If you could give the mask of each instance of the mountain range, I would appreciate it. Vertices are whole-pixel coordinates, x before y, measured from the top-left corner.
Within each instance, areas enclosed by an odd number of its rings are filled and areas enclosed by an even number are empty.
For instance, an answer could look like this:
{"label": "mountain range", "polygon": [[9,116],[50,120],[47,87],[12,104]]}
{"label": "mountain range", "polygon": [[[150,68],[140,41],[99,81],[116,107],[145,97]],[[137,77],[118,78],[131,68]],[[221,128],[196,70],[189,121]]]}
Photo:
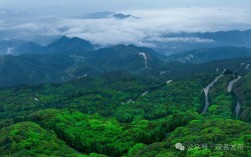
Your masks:
{"label": "mountain range", "polygon": [[204,63],[217,60],[227,59],[240,58],[251,57],[251,50],[250,48],[238,47],[219,47],[217,48],[207,48],[195,50],[190,51],[183,54],[179,54],[170,56],[170,58],[176,60],[180,62],[202,63]]}
{"label": "mountain range", "polygon": [[186,33],[174,33],[163,35],[161,36],[161,40],[153,41],[156,45],[156,46],[155,50],[164,53],[168,55],[173,54],[182,53],[193,50],[198,49],[206,48],[225,47],[242,47],[251,48],[251,45],[249,41],[251,41],[251,30],[242,31],[236,30],[231,30],[233,31],[228,31],[208,32]]}
{"label": "mountain range", "polygon": [[[160,75],[172,77],[176,73],[183,75],[193,71],[201,71],[200,65],[194,65],[194,63],[199,64],[220,60],[251,57],[251,51],[249,48],[233,47],[229,47],[207,48],[190,51],[185,53],[166,56],[157,52],[152,49],[144,47],[139,47],[132,45],[118,45],[105,48],[100,48],[83,39],[63,37],[46,46],[42,46],[32,42],[11,41],[7,42],[7,41],[2,42],[2,50],[8,51],[2,56],[2,64],[0,64],[0,83],[0,87],[4,87],[21,84],[29,83],[34,84],[46,82],[63,82],[88,76],[89,75],[97,75],[103,73],[115,71],[128,71],[131,73],[138,75],[147,75],[155,77]],[[218,67],[214,67],[209,71],[213,71]]]}
{"label": "mountain range", "polygon": [[[165,55],[173,55],[179,53],[184,53],[192,50],[199,49],[207,48],[228,47],[242,47],[251,48],[250,42],[251,38],[251,30],[242,31],[236,30],[230,31],[207,32],[187,33],[174,33],[164,34],[157,38],[158,39],[152,38],[142,42],[149,43],[154,46],[150,48],[159,53]],[[33,53],[37,52],[40,53],[38,49],[45,48],[44,52],[51,46],[60,42],[69,42],[66,37],[54,37],[54,41],[47,45],[39,48],[41,46],[35,43],[19,40],[4,40],[0,41],[0,54],[12,53],[13,54],[22,54],[34,51]],[[89,50],[93,47],[97,48],[101,45],[93,45],[88,41],[82,39],[78,41],[79,42],[87,42],[79,47],[75,48],[83,51]],[[118,13],[106,13],[116,16],[116,15],[125,17],[126,16],[132,16]],[[71,40],[78,40],[76,37]],[[77,45],[77,41],[75,41],[73,43]],[[84,45],[87,47],[84,50]],[[38,48],[33,48],[33,46]]]}

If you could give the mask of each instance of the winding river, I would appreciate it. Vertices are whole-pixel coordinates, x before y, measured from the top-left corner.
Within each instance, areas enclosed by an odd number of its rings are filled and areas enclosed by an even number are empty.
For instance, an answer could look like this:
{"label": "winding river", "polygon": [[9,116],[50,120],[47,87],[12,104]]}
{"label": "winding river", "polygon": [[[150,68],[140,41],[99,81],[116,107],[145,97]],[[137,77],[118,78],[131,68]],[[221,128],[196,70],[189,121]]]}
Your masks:
{"label": "winding river", "polygon": [[238,119],[239,118],[239,114],[240,112],[241,106],[239,101],[237,101],[237,104],[235,108],[236,118]]}
{"label": "winding river", "polygon": [[213,87],[213,86],[220,78],[224,76],[224,72],[227,70],[225,68],[221,75],[217,76],[208,86],[207,85],[205,89],[204,87],[205,101],[205,105],[203,110],[202,113],[203,114],[207,112],[209,105],[208,94],[211,87]]}
{"label": "winding river", "polygon": [[231,92],[232,90],[233,85],[240,79],[241,79],[241,76],[237,76],[239,77],[229,82],[227,89],[228,92]]}
{"label": "winding river", "polygon": [[[239,77],[234,79],[235,80],[230,81],[227,88],[228,92],[231,92],[234,84],[240,79],[241,79],[241,76],[237,76]],[[239,100],[238,102],[237,100],[237,104],[235,108],[236,118],[240,117],[239,116],[240,111],[241,107]]]}

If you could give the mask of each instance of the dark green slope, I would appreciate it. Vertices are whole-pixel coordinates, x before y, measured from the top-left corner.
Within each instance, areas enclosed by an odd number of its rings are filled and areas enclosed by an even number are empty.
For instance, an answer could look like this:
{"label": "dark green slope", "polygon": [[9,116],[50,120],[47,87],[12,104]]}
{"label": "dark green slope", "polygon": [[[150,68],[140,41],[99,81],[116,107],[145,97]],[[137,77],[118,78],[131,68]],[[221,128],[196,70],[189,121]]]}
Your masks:
{"label": "dark green slope", "polygon": [[[63,82],[81,78],[92,75],[94,76],[100,73],[103,73],[115,71],[126,71],[138,75],[158,78],[165,77],[171,78],[201,73],[214,72],[218,67],[221,71],[224,68],[234,67],[242,62],[250,63],[250,58],[246,58],[250,55],[250,50],[246,48],[226,47],[222,48],[204,49],[191,51],[186,54],[170,56],[167,57],[159,54],[148,48],[142,47],[137,47],[133,45],[120,45],[94,50],[94,46],[84,39],[63,37],[47,46],[41,46],[31,42],[18,44],[12,51],[15,56],[9,55],[1,56],[0,67],[0,88],[23,84],[35,84],[51,82]],[[191,64],[194,63],[204,63],[200,65]],[[234,59],[228,61],[225,59],[230,59]],[[179,63],[184,61],[186,63]]]}
{"label": "dark green slope", "polygon": [[0,80],[0,86],[3,87],[11,86],[21,84],[36,84],[50,82],[61,82],[69,79],[69,75],[66,70],[69,67],[74,64],[74,60],[73,59],[68,57],[68,56],[55,55],[51,56],[37,55],[23,55],[21,56],[4,56],[4,60],[2,64],[0,64],[0,75],[1,73]]}
{"label": "dark green slope", "polygon": [[[132,45],[126,46],[122,45],[118,45],[113,47],[100,49],[95,52],[93,52],[85,58],[90,65],[90,67],[96,67],[96,69],[98,69],[102,71],[110,71],[121,70],[134,71],[143,70],[148,68],[152,68],[156,69],[160,67],[162,63],[155,53],[152,50],[145,48],[136,47]],[[144,53],[146,56],[146,63],[144,57],[139,53]]]}
{"label": "dark green slope", "polygon": [[[23,116],[28,113],[40,108],[47,108],[54,107],[58,108],[67,107],[78,109],[86,113],[94,113],[98,111],[106,115],[110,114],[109,108],[113,109],[119,104],[123,101],[126,101],[133,98],[136,98],[142,94],[147,88],[146,84],[138,79],[132,75],[124,73],[117,75],[110,75],[102,77],[104,78],[89,77],[61,84],[44,84],[33,86],[23,85],[25,86],[18,86],[1,90],[0,89],[1,97],[0,98],[2,103],[1,106],[1,115],[11,117],[13,114]],[[36,97],[39,100],[35,100]]]}
{"label": "dark green slope", "polygon": [[234,91],[233,91],[236,96],[240,102],[241,103],[241,107],[240,118],[242,120],[250,123],[251,121],[251,73],[248,73],[247,75],[243,77],[240,81],[236,83]]}
{"label": "dark green slope", "polygon": [[175,78],[183,76],[198,74],[215,73],[218,67],[219,72],[225,68],[233,71],[237,70],[242,73],[246,73],[245,67],[240,67],[241,63],[246,63],[246,65],[251,63],[251,58],[241,58],[237,59],[216,61],[202,64],[181,63],[173,61],[170,61],[166,63],[162,61],[150,51],[145,50],[145,53],[148,58],[147,63],[147,69],[145,66],[145,60],[139,53],[142,49],[132,46],[121,46],[123,45],[105,49],[101,49],[85,56],[79,55],[31,55],[9,56],[5,56],[1,58],[2,60],[0,66],[0,87],[5,87],[23,84],[36,84],[54,82],[52,83],[63,82],[78,79],[88,76],[96,76],[102,73],[121,71],[123,71],[143,77],[155,77],[156,79]]}
{"label": "dark green slope", "polygon": [[[145,48],[136,47],[132,45],[126,46],[120,45],[108,48],[101,49],[94,51],[90,48],[86,48],[83,40],[76,38],[69,39],[65,37],[58,41],[50,45],[49,45],[51,53],[22,55],[15,56],[7,55],[1,56],[0,69],[0,87],[5,87],[23,84],[35,84],[51,82],[62,82],[85,77],[89,75],[97,75],[98,73],[102,73],[120,70],[128,71],[135,74],[147,73],[149,75],[153,75],[155,70],[156,71],[163,69],[162,63],[152,50]],[[146,60],[140,53],[144,53],[147,58]]]}

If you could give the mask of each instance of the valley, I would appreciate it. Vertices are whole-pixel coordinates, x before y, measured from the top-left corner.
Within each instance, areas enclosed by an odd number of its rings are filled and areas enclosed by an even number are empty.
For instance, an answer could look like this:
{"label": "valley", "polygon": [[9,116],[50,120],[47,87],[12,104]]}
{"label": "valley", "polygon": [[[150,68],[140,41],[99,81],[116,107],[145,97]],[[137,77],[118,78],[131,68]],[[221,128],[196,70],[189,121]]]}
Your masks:
{"label": "valley", "polygon": [[[185,63],[163,57],[149,48],[119,45],[95,50],[82,51],[78,50],[78,42],[82,43],[80,39],[71,39],[61,38],[59,42],[52,44],[54,48],[47,54],[25,54],[13,56],[9,55],[4,56],[4,63],[0,65],[1,76],[0,103],[0,135],[0,151],[2,156],[10,155],[15,156],[79,156],[102,157],[109,156],[120,157],[118,156],[139,157],[168,156],[250,156],[251,105],[250,89],[251,72],[247,65],[251,63],[251,59],[248,53],[240,58],[213,59],[213,61],[200,63]],[[234,145],[241,148],[234,150],[217,150],[216,147],[220,144]],[[72,45],[77,48],[76,50],[58,51],[60,43]],[[175,149],[175,143],[182,143],[186,151]],[[55,52],[64,53],[59,55]]]}

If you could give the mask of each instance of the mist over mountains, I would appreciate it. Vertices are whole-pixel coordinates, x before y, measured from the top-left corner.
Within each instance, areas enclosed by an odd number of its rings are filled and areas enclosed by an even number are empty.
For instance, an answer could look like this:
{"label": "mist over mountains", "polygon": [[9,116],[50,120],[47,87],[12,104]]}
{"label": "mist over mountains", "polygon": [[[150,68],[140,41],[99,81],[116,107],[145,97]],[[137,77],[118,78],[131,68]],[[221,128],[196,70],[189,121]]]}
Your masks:
{"label": "mist over mountains", "polygon": [[[189,73],[201,71],[199,67],[191,64],[202,64],[220,60],[250,57],[251,37],[250,23],[247,19],[251,16],[248,10],[235,9],[231,8],[220,9],[214,8],[195,8],[173,8],[154,10],[136,10],[117,12],[103,12],[71,14],[67,15],[63,14],[51,14],[45,15],[42,10],[34,12],[26,10],[17,11],[9,10],[3,10],[0,15],[1,19],[0,24],[0,52],[2,63],[0,66],[1,78],[1,86],[5,87],[19,84],[30,83],[34,84],[46,82],[62,82],[74,79],[79,79],[90,75],[95,76],[108,72],[117,71],[127,71],[133,74],[140,75],[148,75],[153,77],[179,75],[185,75]],[[226,17],[230,17],[228,21],[223,21]],[[213,71],[218,67],[214,67],[209,70]],[[205,22],[204,18],[211,19]],[[18,82],[15,78],[20,78]]]}
{"label": "mist over mountains", "polygon": [[[236,62],[229,62],[235,65],[239,64],[239,59],[242,58],[242,60],[247,59],[244,63],[249,63],[249,57],[251,57],[251,49],[242,47],[234,47],[233,40],[229,41],[220,36],[214,35],[214,39],[223,42],[217,42],[220,44],[208,45],[208,48],[199,49],[200,44],[189,47],[189,50],[185,47],[177,53],[170,54],[161,53],[164,51],[144,47],[140,47],[133,45],[117,45],[100,48],[88,41],[76,37],[70,38],[66,37],[62,37],[51,43],[46,46],[42,46],[36,43],[13,40],[0,42],[2,52],[1,56],[0,73],[0,87],[4,87],[21,84],[35,84],[47,82],[63,82],[76,79],[80,79],[89,76],[95,76],[109,72],[118,71],[125,71],[137,75],[146,75],[157,78],[162,77],[168,77],[189,75],[195,72],[203,72],[204,67],[198,64],[200,64],[227,59],[236,59]],[[241,43],[239,38],[249,38],[243,32],[237,31],[233,35],[230,31],[230,36],[236,37],[235,39],[239,41],[237,44],[246,44],[246,42]],[[218,67],[216,63],[215,66],[210,67],[207,72],[214,72]],[[226,63],[225,67],[231,68],[232,64]],[[176,41],[177,43],[182,45],[184,43]],[[236,34],[241,34],[238,39]],[[224,34],[228,34],[229,32],[224,32]],[[213,35],[209,33],[208,36]],[[223,47],[216,47],[220,45]],[[199,65],[193,65],[194,63]]]}
{"label": "mist over mountains", "polygon": [[[235,30],[230,31],[209,32],[203,33],[177,33],[173,34],[163,35],[163,37],[153,38],[151,39],[154,46],[148,46],[157,52],[164,55],[170,55],[179,53],[183,53],[191,50],[204,48],[227,47],[242,47],[251,48],[251,45],[249,41],[251,41],[251,30],[241,31]],[[32,53],[36,53],[40,54],[43,53],[47,53],[50,51],[53,53],[58,50],[52,50],[55,44],[60,44],[65,45],[59,41],[66,42],[69,37],[58,38],[60,39],[55,39],[54,38],[55,42],[50,43],[46,46],[41,46],[40,44],[33,42],[28,42],[20,40],[4,40],[0,41],[0,54],[7,54],[14,55]],[[87,51],[100,48],[103,45],[97,44],[94,45],[89,41],[75,37],[72,40],[72,44],[71,46],[61,50],[69,52],[72,51]]]}
{"label": "mist over mountains", "polygon": [[[153,10],[134,10],[111,12],[79,13],[59,14],[55,12],[49,12],[45,14],[46,10],[29,10],[2,10],[0,16],[0,40],[22,40],[34,42],[44,45],[51,43],[61,36],[76,37],[89,41],[93,44],[103,47],[121,44],[127,45],[132,44],[139,46],[154,47],[158,48],[165,47],[166,43],[171,46],[166,49],[176,52],[175,48],[179,51],[180,47],[185,47],[186,45],[197,48],[199,47],[192,45],[194,44],[200,44],[203,48],[203,44],[210,45],[216,40],[217,43],[223,41],[219,41],[220,32],[225,38],[229,37],[223,33],[233,30],[237,30],[244,31],[249,29],[251,24],[249,23],[250,15],[249,10],[244,8],[200,8],[192,7],[190,8],[172,8]],[[230,32],[227,34],[233,34],[229,38],[238,36],[238,32]],[[225,43],[220,44],[228,44],[228,39],[223,39]],[[183,46],[176,43],[181,41],[185,45]],[[226,18],[230,20],[225,21]],[[243,32],[244,34],[249,32]],[[204,20],[206,17],[207,21]],[[215,39],[214,34],[217,39]]]}

